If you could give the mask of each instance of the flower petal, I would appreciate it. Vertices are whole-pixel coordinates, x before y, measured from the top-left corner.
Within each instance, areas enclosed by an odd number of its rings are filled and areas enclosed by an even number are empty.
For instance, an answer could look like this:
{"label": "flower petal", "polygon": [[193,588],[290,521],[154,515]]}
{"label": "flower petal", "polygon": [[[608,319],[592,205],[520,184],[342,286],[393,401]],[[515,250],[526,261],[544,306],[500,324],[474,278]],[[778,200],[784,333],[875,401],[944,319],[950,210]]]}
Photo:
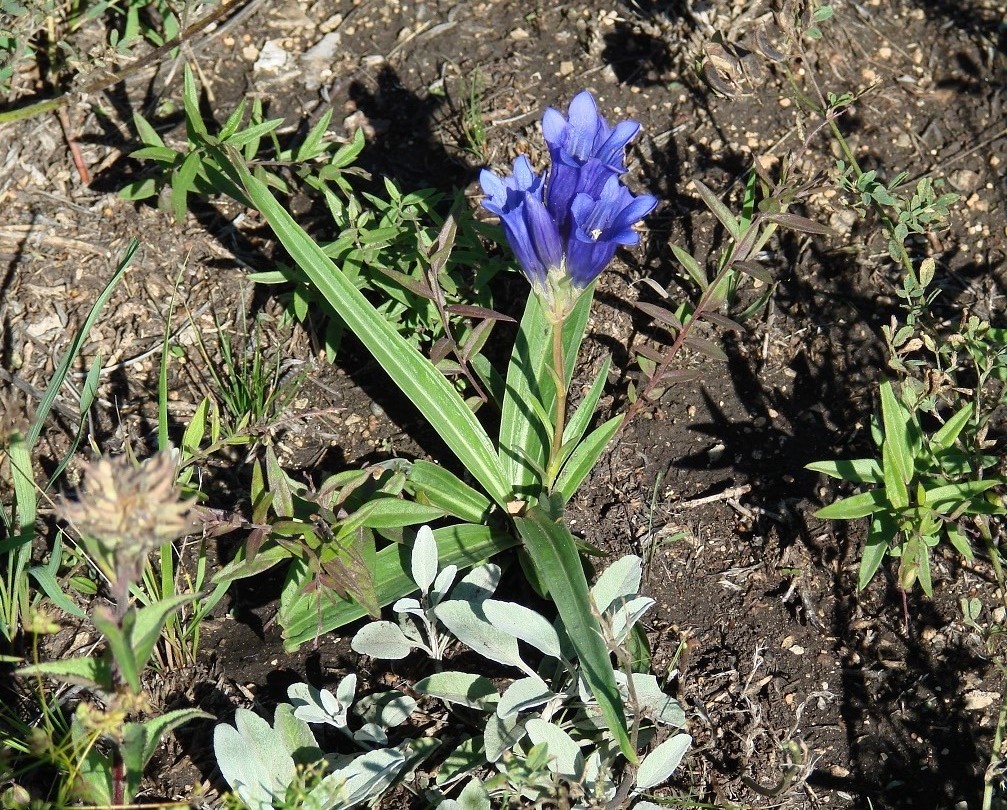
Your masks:
{"label": "flower petal", "polygon": [[594,149],[596,136],[600,128],[606,127],[604,120],[598,113],[596,103],[591,93],[585,90],[580,93],[572,100],[568,110],[568,127],[565,146],[567,152],[579,160],[584,161],[591,157]]}
{"label": "flower petal", "polygon": [[533,195],[527,193],[524,205],[524,216],[531,243],[538,259],[545,271],[560,267],[563,261],[563,247],[557,224],[542,202]]}
{"label": "flower petal", "polygon": [[658,201],[656,197],[646,194],[631,198],[632,199],[627,206],[623,208],[616,218],[615,225],[618,229],[630,228],[649,214],[656,208]]}

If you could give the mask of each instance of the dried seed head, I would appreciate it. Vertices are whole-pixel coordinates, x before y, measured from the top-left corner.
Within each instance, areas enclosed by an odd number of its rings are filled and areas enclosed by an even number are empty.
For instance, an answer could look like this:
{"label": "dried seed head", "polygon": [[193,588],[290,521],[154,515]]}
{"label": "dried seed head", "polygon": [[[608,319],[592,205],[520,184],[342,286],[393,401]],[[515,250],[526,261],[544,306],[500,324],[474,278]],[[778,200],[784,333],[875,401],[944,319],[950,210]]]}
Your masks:
{"label": "dried seed head", "polygon": [[179,538],[189,533],[191,524],[187,517],[195,501],[182,498],[175,484],[176,470],[175,461],[170,454],[162,453],[137,466],[123,456],[112,458],[103,457],[87,465],[84,472],[84,480],[76,501],[61,499],[58,508],[60,516],[77,528],[81,535],[97,542],[105,553],[139,559],[165,542]]}

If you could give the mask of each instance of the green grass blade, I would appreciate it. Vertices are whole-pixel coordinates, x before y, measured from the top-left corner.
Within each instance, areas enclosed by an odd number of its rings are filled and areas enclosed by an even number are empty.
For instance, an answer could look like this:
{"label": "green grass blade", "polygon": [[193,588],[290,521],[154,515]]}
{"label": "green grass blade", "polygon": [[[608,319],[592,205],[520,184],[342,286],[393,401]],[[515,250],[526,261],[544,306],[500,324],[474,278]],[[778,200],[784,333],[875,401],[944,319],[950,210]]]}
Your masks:
{"label": "green grass blade", "polygon": [[624,709],[616,684],[608,647],[605,642],[591,600],[589,590],[575,540],[567,528],[552,520],[538,507],[532,507],[523,518],[516,518],[515,522],[530,557],[542,581],[548,588],[579,660],[582,674],[599,705],[610,731],[626,758],[634,764],[639,760],[628,735]]}
{"label": "green grass blade", "polygon": [[498,504],[505,505],[510,500],[511,488],[488,435],[450,382],[415,348],[401,337],[354,285],[347,280],[332,261],[273,196],[265,184],[253,177],[235,152],[229,151],[231,167],[240,179],[249,197],[267,220],[280,241],[331,307],[367,348],[408,399],[412,401],[472,475]]}
{"label": "green grass blade", "polygon": [[112,277],[105,286],[88,313],[84,322],[72,340],[40,402],[36,415],[27,435],[27,444],[30,452],[40,435],[46,419],[58,394],[70,371],[71,366],[84,343],[86,338],[131,262],[139,246],[138,240],[132,238]]}

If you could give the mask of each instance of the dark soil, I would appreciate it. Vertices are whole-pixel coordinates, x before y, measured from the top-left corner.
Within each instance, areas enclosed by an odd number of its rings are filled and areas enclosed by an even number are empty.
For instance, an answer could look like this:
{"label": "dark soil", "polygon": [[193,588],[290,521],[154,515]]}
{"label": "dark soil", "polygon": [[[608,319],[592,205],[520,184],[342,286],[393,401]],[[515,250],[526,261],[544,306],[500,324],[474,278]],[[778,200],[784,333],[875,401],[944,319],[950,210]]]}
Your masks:
{"label": "dark soil", "polygon": [[[983,640],[961,620],[960,597],[996,604],[988,565],[937,555],[934,599],[910,593],[908,632],[892,572],[887,567],[863,593],[855,589],[863,527],[817,521],[811,513],[838,493],[804,464],[872,452],[867,428],[885,361],[880,329],[896,313],[898,278],[878,229],[850,214],[833,191],[814,194],[804,213],[835,228],[835,238],[779,236],[761,257],[777,282],[771,304],[721,341],[728,363],[685,357],[703,378],[678,387],[629,426],[570,507],[575,532],[614,556],[636,552],[648,560],[647,591],[658,603],[647,619],[655,674],[668,677],[688,710],[696,743],[674,790],[717,806],[979,807],[1002,682]],[[736,206],[753,159],[769,167],[800,146],[805,122],[778,67],[755,52],[753,40],[768,8],[736,0],[539,4],[506,0],[250,2],[248,13],[195,43],[208,108],[222,121],[241,95],[256,95],[301,131],[332,106],[337,135],[363,127],[369,139],[363,163],[407,188],[468,189],[475,205],[477,171],[485,164],[503,170],[518,152],[544,163],[538,123],[546,106],[563,107],[583,87],[593,91],[607,117],[640,120],[643,132],[631,150],[629,182],[662,198],[640,250],[622,255],[600,285],[578,382],[589,382],[607,352],[615,358],[608,408],[625,407],[633,344],[664,339],[633,305],[656,299],[641,277],[684,294],[669,242],[705,259],[724,237],[689,183],[696,177]],[[168,302],[175,293],[174,341],[190,350],[172,382],[171,416],[182,427],[210,385],[193,335],[212,336],[219,323],[239,334],[253,310],[280,316],[266,289],[254,292],[246,274],[272,268],[267,234],[235,220],[240,210],[217,203],[200,207],[180,226],[157,208],[124,202],[114,192],[144,169],[124,156],[134,147],[131,113],[180,96],[181,64],[170,62],[70,107],[67,134],[53,115],[4,127],[0,197],[6,215],[0,233],[4,377],[43,390],[61,353],[130,238],[140,237],[142,250],[83,353],[82,372],[99,350],[107,367],[92,439],[110,453],[130,444],[141,454],[154,443],[157,372]],[[795,78],[802,92],[864,93],[840,123],[864,168],[943,176],[962,197],[950,228],[923,248],[937,259],[944,303],[1000,320],[1007,281],[1007,130],[1004,123],[1007,31],[995,0],[954,3],[901,0],[838,1],[820,42],[811,44]],[[349,345],[334,369],[323,364],[310,332],[278,328],[268,339],[308,377],[274,435],[289,469],[311,479],[397,454],[414,457],[430,450],[408,405],[384,398],[385,382]],[[293,656],[284,654],[273,619],[276,586],[264,582],[236,591],[228,613],[207,624],[200,668],[167,676],[153,693],[166,707],[197,703],[227,721],[237,705],[272,705],[297,678],[327,686],[352,669],[370,686],[395,676],[352,656],[340,632]],[[150,795],[200,802],[196,791],[222,789],[208,745],[212,724],[191,726],[150,772]],[[247,473],[240,456],[206,472],[218,508],[247,510]],[[470,81],[482,82],[486,137],[481,156],[463,141],[462,114]],[[342,37],[333,63],[317,76],[302,71],[295,59],[333,29]],[[810,175],[835,165],[831,140],[813,138],[801,167]],[[738,58],[710,82],[696,68],[718,42]],[[268,40],[295,60],[277,73],[253,69]],[[518,309],[524,290],[520,279],[501,284],[500,307]],[[78,143],[94,180],[84,184],[70,157],[67,137]],[[791,740],[804,758],[797,778],[784,780]],[[51,457],[58,458],[65,434],[53,427]],[[184,138],[176,122],[163,137]],[[399,792],[387,807],[409,803]]]}

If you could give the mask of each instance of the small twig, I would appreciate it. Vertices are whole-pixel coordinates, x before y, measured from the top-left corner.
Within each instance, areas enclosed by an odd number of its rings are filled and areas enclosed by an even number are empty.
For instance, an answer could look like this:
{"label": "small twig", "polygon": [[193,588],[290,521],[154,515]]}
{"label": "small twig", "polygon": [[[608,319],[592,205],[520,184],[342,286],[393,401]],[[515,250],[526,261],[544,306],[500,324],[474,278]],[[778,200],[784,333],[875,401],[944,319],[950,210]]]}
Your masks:
{"label": "small twig", "polygon": [[[0,380],[12,385],[31,397],[40,400],[44,397],[45,392],[27,382],[17,375],[0,368]],[[80,414],[68,407],[58,402],[54,402],[52,408],[62,416],[68,419],[76,420],[80,419]]]}
{"label": "small twig", "polygon": [[719,493],[673,504],[676,509],[690,509],[708,504],[727,500],[734,499],[751,491],[751,485],[746,484],[730,488]]}
{"label": "small twig", "polygon": [[82,154],[78,143],[72,132],[68,113],[64,107],[57,110],[57,114],[64,136],[66,142],[71,153],[73,161],[81,181],[83,185],[88,186],[91,181],[91,176]]}

